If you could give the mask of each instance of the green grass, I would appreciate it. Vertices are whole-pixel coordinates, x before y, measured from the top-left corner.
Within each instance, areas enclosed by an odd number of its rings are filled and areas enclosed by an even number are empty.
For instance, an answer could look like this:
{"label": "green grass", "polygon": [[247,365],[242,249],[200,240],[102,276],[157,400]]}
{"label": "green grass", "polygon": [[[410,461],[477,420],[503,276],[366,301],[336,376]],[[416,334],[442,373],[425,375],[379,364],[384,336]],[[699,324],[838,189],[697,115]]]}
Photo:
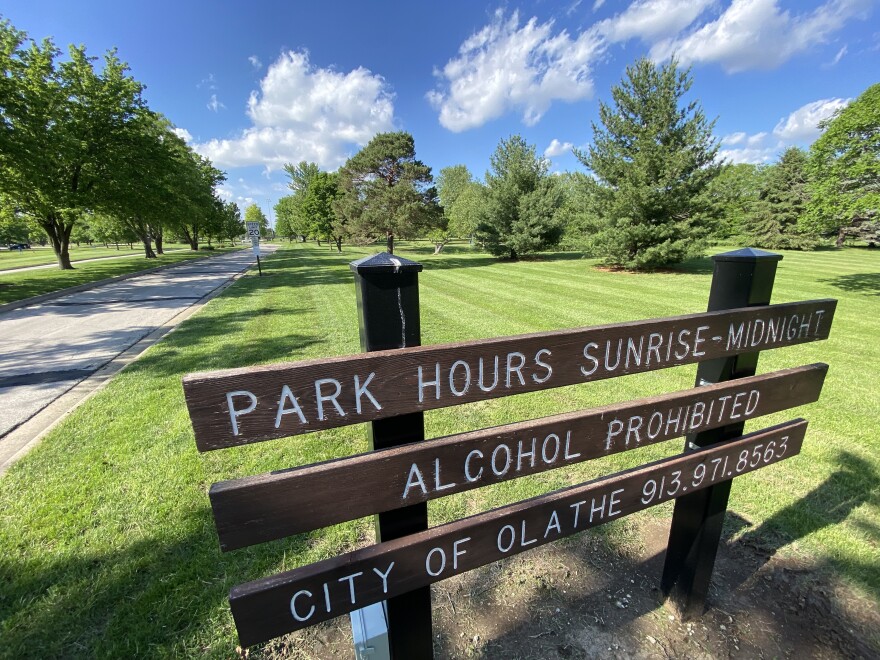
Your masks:
{"label": "green grass", "polygon": [[[179,382],[187,372],[359,352],[357,314],[348,262],[368,252],[349,248],[342,253],[293,244],[265,260],[266,278],[245,277],[173,333],[56,428],[37,448],[0,480],[0,657],[234,656],[236,640],[226,598],[230,586],[350,550],[372,539],[371,521],[362,520],[226,554],[219,552],[205,490],[214,481],[323,460],[366,450],[363,425],[198,455]],[[850,249],[809,253],[786,252],[778,272],[774,303],[831,296],[841,299],[830,340],[767,352],[760,358],[759,373],[821,360],[832,365],[820,403],[751,423],[750,430],[802,414],[811,422],[802,456],[735,480],[729,530],[840,575],[856,593],[876,604],[880,598],[880,442],[875,430],[880,404],[880,251]],[[710,260],[693,261],[675,272],[646,275],[601,272],[575,254],[554,254],[516,263],[503,263],[456,245],[438,257],[427,247],[404,243],[398,253],[424,262],[420,288],[423,343],[428,344],[704,311],[711,277]],[[428,437],[685,388],[693,384],[695,367],[665,370],[426,413]],[[681,440],[433,501],[428,508],[434,525],[681,450]],[[650,515],[669,516],[670,505],[662,505]]]}
{"label": "green grass", "polygon": [[[48,269],[17,271],[0,271],[0,304],[16,301],[78,285],[192,259],[214,255],[233,250],[233,248],[219,248],[213,251],[189,251],[171,252],[149,260],[145,259],[142,252],[126,258],[112,259],[74,264],[74,269],[64,271],[52,268]],[[0,266],[6,263],[0,260]]]}
{"label": "green grass", "polygon": [[[24,267],[51,264],[58,264],[51,246],[44,246],[34,245],[31,249],[19,251],[15,250],[0,250],[0,271]],[[120,244],[118,249],[114,246],[106,248],[102,245],[92,247],[71,245],[69,252],[72,262],[83,260],[106,257],[143,256],[143,248],[140,244],[136,244],[130,249],[127,244]],[[164,245],[164,250],[176,250],[189,249],[189,245],[173,243]]]}

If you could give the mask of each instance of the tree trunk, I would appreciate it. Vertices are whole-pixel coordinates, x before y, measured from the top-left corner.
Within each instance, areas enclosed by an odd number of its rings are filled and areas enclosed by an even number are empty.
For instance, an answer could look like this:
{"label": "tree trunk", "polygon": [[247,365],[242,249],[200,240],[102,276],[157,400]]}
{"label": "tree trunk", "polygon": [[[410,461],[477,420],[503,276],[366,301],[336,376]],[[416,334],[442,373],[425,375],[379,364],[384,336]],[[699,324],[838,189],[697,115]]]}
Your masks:
{"label": "tree trunk", "polygon": [[160,226],[153,229],[153,236],[157,255],[164,255],[163,244],[163,231],[161,226]]}
{"label": "tree trunk", "polygon": [[41,227],[47,235],[50,241],[60,270],[68,270],[73,269],[70,259],[69,252],[69,241],[73,223],[68,226],[57,218],[54,214],[49,214],[45,220],[39,221]]}
{"label": "tree trunk", "polygon": [[836,240],[836,247],[840,248],[843,247],[846,235],[845,228],[841,227],[838,232]]}
{"label": "tree trunk", "polygon": [[335,239],[337,250],[340,254],[341,252],[342,239],[343,238],[339,237]]}
{"label": "tree trunk", "polygon": [[387,239],[387,251],[389,254],[393,254],[394,244],[394,237],[393,232],[387,231],[386,235]]}
{"label": "tree trunk", "polygon": [[152,248],[150,239],[149,234],[145,234],[141,236],[141,240],[144,247],[145,254],[145,258],[149,259],[153,259],[157,258]]}

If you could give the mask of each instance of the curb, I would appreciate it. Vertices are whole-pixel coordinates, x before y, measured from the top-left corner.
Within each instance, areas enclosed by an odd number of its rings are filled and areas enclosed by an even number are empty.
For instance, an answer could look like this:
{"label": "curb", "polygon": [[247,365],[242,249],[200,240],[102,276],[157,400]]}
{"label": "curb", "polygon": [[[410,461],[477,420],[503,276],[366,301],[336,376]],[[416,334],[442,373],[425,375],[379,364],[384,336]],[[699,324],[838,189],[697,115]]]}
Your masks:
{"label": "curb", "polygon": [[[0,304],[0,314],[20,308],[40,303],[60,297],[93,289],[108,284],[162,271],[206,259],[217,258],[236,251],[230,251],[222,254],[206,255],[174,263],[137,271],[74,286],[8,303]],[[240,249],[246,250],[247,246]]]}

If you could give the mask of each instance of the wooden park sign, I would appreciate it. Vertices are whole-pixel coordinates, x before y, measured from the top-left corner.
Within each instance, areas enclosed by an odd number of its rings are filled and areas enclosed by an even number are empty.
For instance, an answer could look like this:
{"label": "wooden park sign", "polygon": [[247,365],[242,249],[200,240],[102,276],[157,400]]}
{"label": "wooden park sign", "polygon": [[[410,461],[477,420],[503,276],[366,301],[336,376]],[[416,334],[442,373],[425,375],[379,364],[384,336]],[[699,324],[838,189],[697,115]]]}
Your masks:
{"label": "wooden park sign", "polygon": [[[419,347],[417,264],[382,255],[354,263],[364,354],[191,375],[183,383],[198,448],[205,451],[369,421],[373,452],[212,485],[210,497],[222,549],[231,550],[379,513],[378,542],[373,546],[233,588],[229,599],[242,645],[251,645],[386,600],[392,657],[430,657],[431,651],[429,584],[672,499],[677,499],[663,579],[663,590],[691,610],[704,602],[732,478],[798,454],[807,424],[801,419],[742,436],[745,420],[817,401],[828,366],[815,364],[754,376],[758,351],[827,339],[836,307],[834,299],[768,305],[778,255],[748,250],[717,256],[708,313],[436,346]],[[698,362],[698,388],[429,440],[424,439],[421,411]],[[683,454],[429,529],[425,506],[429,500],[683,436],[689,438]]]}

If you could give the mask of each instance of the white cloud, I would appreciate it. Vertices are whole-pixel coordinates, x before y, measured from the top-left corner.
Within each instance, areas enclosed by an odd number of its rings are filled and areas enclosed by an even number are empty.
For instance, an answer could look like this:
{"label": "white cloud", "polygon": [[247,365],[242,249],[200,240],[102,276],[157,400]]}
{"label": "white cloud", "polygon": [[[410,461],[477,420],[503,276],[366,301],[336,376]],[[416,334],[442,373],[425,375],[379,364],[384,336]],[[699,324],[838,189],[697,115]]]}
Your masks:
{"label": "white cloud", "polygon": [[206,88],[210,90],[214,90],[218,89],[215,77],[213,73],[209,73],[207,77],[201,80],[197,87],[198,88]]}
{"label": "white cloud", "polygon": [[260,84],[260,90],[250,93],[247,113],[253,124],[234,139],[214,139],[195,146],[196,150],[208,157],[220,167],[262,165],[271,170],[278,169],[288,162],[311,161],[326,169],[334,169],[343,163],[352,147],[364,145],[377,133],[394,130],[394,111],[392,94],[382,77],[361,67],[347,73],[311,66],[307,52],[287,51],[271,64]]}
{"label": "white cloud", "polygon": [[187,143],[192,143],[193,137],[189,131],[184,128],[176,127],[172,129],[172,132]]}
{"label": "white cloud", "polygon": [[825,68],[829,68],[834,66],[838,64],[841,60],[848,52],[848,46],[844,45],[837,53],[831,62],[830,62],[825,65]]}
{"label": "white cloud", "polygon": [[772,133],[765,131],[749,135],[745,132],[734,132],[721,138],[722,148],[719,152],[719,158],[723,158],[733,163],[746,163],[761,164],[774,162],[785,149],[798,143],[810,143],[820,135],[819,122],[850,103],[851,99],[837,99],[824,99],[808,103],[792,112],[778,122]]}
{"label": "white cloud", "polygon": [[755,69],[773,69],[797,54],[817,44],[826,43],[831,35],[841,29],[849,19],[865,16],[872,0],[829,0],[811,12],[795,15],[778,7],[778,0],[733,0],[731,4],[717,19],[683,36],[666,39],[654,45],[650,56],[656,61],[662,61],[675,54],[685,65],[692,62],[717,62],[729,73]]}
{"label": "white cloud", "polygon": [[553,20],[540,24],[534,17],[520,27],[518,11],[506,18],[503,10],[498,9],[490,23],[462,43],[457,57],[448,61],[441,71],[434,71],[439,80],[438,87],[426,95],[439,114],[439,122],[447,129],[458,132],[478,127],[513,110],[522,111],[524,124],[535,125],[555,100],[573,102],[593,95],[593,82],[590,76],[591,65],[603,52],[602,39],[592,30],[582,32],[573,38],[564,30],[553,35]]}
{"label": "white cloud", "polygon": [[599,9],[605,4],[605,0],[595,0],[592,8],[593,12],[595,12]]}
{"label": "white cloud", "polygon": [[256,55],[252,55],[247,58],[249,62],[254,69],[258,69],[262,68],[262,63],[260,59]]}
{"label": "white cloud", "polygon": [[718,158],[723,159],[733,164],[747,163],[754,164],[766,164],[775,160],[780,149],[777,145],[772,147],[758,148],[745,147],[736,149],[723,149],[719,151]]}
{"label": "white cloud", "polygon": [[544,156],[548,158],[554,158],[571,152],[574,144],[570,142],[561,142],[557,139],[555,137],[544,151]]}
{"label": "white cloud", "polygon": [[721,138],[722,145],[731,145],[731,146],[739,144],[746,140],[748,134],[744,132],[736,132],[725,136]]}
{"label": "white cloud", "polygon": [[219,101],[216,94],[212,94],[210,99],[206,107],[210,110],[216,113],[221,109],[225,109],[226,107],[223,103]]}
{"label": "white cloud", "polygon": [[823,99],[808,103],[789,114],[787,118],[782,118],[777,124],[773,131],[774,135],[787,142],[800,141],[810,142],[817,138],[821,132],[818,125],[821,121],[831,116],[834,112],[847,106],[852,99],[833,98],[835,99]]}
{"label": "white cloud", "polygon": [[702,12],[716,0],[692,0],[688,2],[682,2],[678,0],[636,0],[625,11],[597,24],[597,28],[609,41],[618,42],[637,37],[647,41],[654,41],[661,38],[672,37],[695,21]]}

